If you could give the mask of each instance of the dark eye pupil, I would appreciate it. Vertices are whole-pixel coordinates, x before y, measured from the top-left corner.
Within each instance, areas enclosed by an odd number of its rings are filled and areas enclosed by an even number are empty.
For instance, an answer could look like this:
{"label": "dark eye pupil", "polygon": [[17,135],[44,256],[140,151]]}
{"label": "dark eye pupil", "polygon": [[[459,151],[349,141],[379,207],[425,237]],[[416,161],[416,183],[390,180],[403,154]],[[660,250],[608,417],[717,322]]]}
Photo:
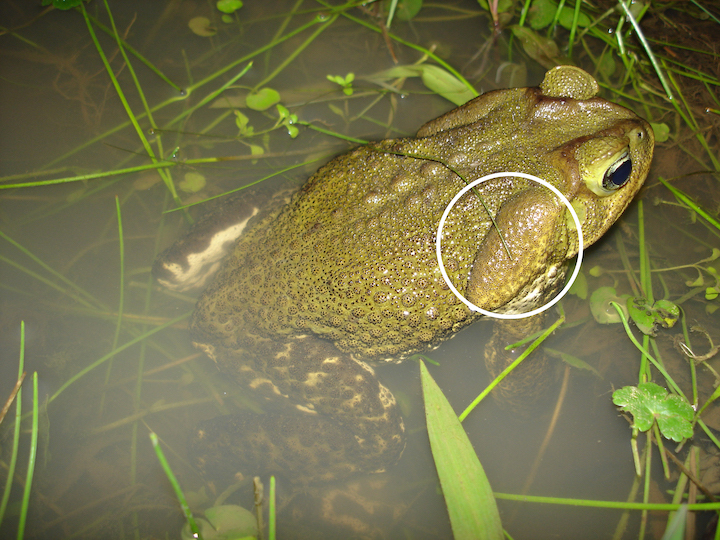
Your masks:
{"label": "dark eye pupil", "polygon": [[632,170],[632,162],[628,154],[626,153],[614,163],[608,169],[605,173],[603,180],[603,188],[610,191],[616,190],[624,185],[629,180]]}

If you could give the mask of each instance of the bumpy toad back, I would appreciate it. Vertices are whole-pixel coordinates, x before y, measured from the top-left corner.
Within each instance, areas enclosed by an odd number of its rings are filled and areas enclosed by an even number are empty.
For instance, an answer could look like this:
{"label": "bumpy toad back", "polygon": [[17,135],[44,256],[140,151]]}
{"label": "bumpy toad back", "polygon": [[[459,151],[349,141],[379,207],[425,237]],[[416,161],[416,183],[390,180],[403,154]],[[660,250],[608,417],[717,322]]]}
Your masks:
{"label": "bumpy toad back", "polygon": [[[434,244],[439,219],[450,200],[467,182],[493,172],[514,171],[534,174],[553,184],[570,200],[580,217],[586,247],[605,233],[640,189],[652,159],[653,135],[648,124],[627,109],[597,97],[597,83],[578,68],[562,67],[550,71],[540,88],[499,90],[484,95],[425,125],[415,138],[380,141],[339,157],[320,169],[288,203],[242,235],[211,286],[201,296],[192,320],[193,339],[233,378],[285,407],[275,421],[286,433],[267,433],[258,445],[276,448],[264,462],[269,469],[288,469],[321,455],[322,471],[310,474],[328,479],[360,470],[382,470],[398,459],[404,444],[402,421],[391,393],[376,378],[367,362],[401,359],[404,355],[435,346],[477,317],[450,292],[439,271]],[[516,178],[501,178],[478,187],[483,202],[471,191],[456,204],[443,229],[444,264],[454,285],[479,307],[509,311],[525,310],[541,301],[562,280],[565,263],[577,253],[577,233],[564,205],[546,189]],[[343,431],[336,454],[325,448],[329,429]],[[241,431],[266,430],[261,420],[251,427],[243,419]],[[493,229],[487,211],[496,218],[499,229]],[[222,437],[223,429],[214,425],[213,437]],[[513,256],[509,257],[498,235],[502,235]]]}

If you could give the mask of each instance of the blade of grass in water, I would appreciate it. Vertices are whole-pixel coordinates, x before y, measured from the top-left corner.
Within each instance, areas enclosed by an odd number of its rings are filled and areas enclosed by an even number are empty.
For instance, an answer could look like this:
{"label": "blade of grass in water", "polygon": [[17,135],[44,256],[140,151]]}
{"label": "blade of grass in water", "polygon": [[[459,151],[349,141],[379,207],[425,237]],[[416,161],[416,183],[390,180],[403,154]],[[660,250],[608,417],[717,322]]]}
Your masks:
{"label": "blade of grass in water", "polygon": [[693,211],[700,216],[717,229],[720,230],[720,222],[696,203],[687,195],[676,187],[669,183],[661,177],[657,178],[675,197],[678,201],[687,206]]}
{"label": "blade of grass in water", "polygon": [[[125,290],[124,271],[125,266],[124,261],[124,242],[121,207],[118,195],[115,196],[118,231],[119,267],[119,288],[118,309],[116,323],[111,350],[116,349],[118,344],[122,325],[124,309],[124,294]],[[113,363],[113,357],[107,362],[104,384],[107,389],[111,375]],[[106,392],[102,392],[98,409],[98,418],[102,417],[105,402]]]}
{"label": "blade of grass in water", "polygon": [[472,403],[457,417],[461,423],[472,411],[489,393],[495,387],[545,340],[550,335],[565,321],[565,317],[562,316],[536,339],[522,354],[498,375],[478,397],[474,399]]}
{"label": "blade of grass in water", "polygon": [[[156,132],[158,127],[156,124],[142,88],[130,61],[126,54],[124,46],[116,27],[113,15],[108,4],[107,0],[103,0],[110,20],[112,28],[112,32],[118,45],[119,50],[123,57],[128,70],[132,78],[151,127]],[[174,200],[178,203],[180,200],[174,185],[170,172],[163,169],[158,169],[158,172]],[[156,138],[158,149],[158,154],[161,159],[164,154],[161,135],[158,133]],[[144,132],[142,132],[143,145],[147,144],[149,147],[149,142],[145,140]],[[151,154],[152,162],[158,162],[157,158]]]}
{"label": "blade of grass in water", "polygon": [[[131,123],[135,129],[136,133],[142,144],[145,151],[154,163],[158,161],[153,149],[138,122],[112,69],[96,36],[91,22],[83,4],[81,2],[80,9],[84,18],[91,38],[102,61],[107,73],[126,112]],[[176,203],[180,205],[180,199],[169,176],[161,174],[166,185]],[[114,25],[114,21],[108,7],[111,22],[117,38],[117,42],[131,72],[133,79],[137,81],[122,47]],[[144,95],[140,89],[140,94],[145,104]]]}
{"label": "blade of grass in water", "polygon": [[28,510],[36,460],[38,433],[38,420],[39,416],[38,405],[39,400],[38,391],[38,379],[37,372],[33,372],[33,401],[32,422],[31,441],[25,483],[20,513],[17,537],[20,540],[24,537],[24,533]]}
{"label": "blade of grass in water", "polygon": [[[17,462],[22,414],[22,387],[17,389],[16,400],[16,410],[10,459],[7,471],[7,476],[0,505],[0,531],[5,512],[7,507],[12,486]],[[20,322],[20,352],[19,357],[18,380],[23,380],[25,375],[24,368],[24,351],[25,345],[24,338],[25,328],[24,321]]]}
{"label": "blade of grass in water", "polygon": [[198,526],[193,517],[191,511],[177,479],[171,469],[165,457],[156,434],[151,431],[150,438],[158,459],[170,482],[180,505],[187,522],[195,538],[202,539]]}
{"label": "blade of grass in water", "polygon": [[503,540],[503,532],[498,509],[488,480],[473,448],[461,424],[449,403],[427,370],[421,359],[420,366],[428,433],[432,452],[449,514],[455,540]]}
{"label": "blade of grass in water", "polygon": [[48,403],[54,401],[62,392],[79,379],[93,369],[102,364],[120,352],[145,339],[173,325],[190,316],[191,310],[168,322],[136,337],[110,352],[94,362],[76,374],[67,381],[48,399]]}
{"label": "blade of grass in water", "polygon": [[275,491],[275,482],[276,484],[275,476],[271,476],[270,480],[269,497],[269,506],[268,529],[268,540],[276,540],[276,514]]}
{"label": "blade of grass in water", "polygon": [[182,90],[177,84],[172,81],[144,56],[119,36],[113,25],[114,32],[90,14],[87,15],[93,23],[104,32],[109,35],[115,37],[120,40],[122,48],[128,51],[145,65],[166,83],[180,93]]}

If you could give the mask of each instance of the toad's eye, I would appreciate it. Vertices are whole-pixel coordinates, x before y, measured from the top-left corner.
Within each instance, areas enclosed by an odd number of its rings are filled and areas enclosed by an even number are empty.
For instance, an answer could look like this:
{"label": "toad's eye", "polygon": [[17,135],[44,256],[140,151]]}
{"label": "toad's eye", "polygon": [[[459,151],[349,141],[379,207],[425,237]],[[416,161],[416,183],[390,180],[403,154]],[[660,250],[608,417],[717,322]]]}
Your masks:
{"label": "toad's eye", "polygon": [[632,162],[629,155],[629,152],[626,151],[605,171],[602,182],[602,187],[608,191],[614,191],[626,184],[630,177],[632,172]]}

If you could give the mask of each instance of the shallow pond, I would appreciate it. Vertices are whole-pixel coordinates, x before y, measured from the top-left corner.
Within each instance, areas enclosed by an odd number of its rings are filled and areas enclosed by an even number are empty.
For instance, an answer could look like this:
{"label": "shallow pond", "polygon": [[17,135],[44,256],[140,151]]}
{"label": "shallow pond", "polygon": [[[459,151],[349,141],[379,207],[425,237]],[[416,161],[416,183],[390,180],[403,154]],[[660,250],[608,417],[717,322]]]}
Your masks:
{"label": "shallow pond", "polygon": [[[49,11],[7,2],[0,7],[3,25],[14,30],[0,35],[0,131],[0,170],[3,185],[91,175],[71,182],[0,190],[0,396],[8,396],[17,377],[21,320],[25,326],[24,413],[32,407],[30,375],[37,371],[41,408],[38,452],[26,538],[177,538],[185,520],[150,444],[149,431],[157,433],[174,471],[198,515],[238,479],[209,483],[188,463],[187,442],[199,420],[258,405],[217,371],[212,361],[192,349],[185,324],[198,293],[179,294],[160,289],[149,274],[154,258],[188,229],[184,212],[166,212],[176,206],[130,122],[79,11]],[[337,12],[322,3],[249,1],[225,23],[212,3],[173,1],[111,4],[118,33],[161,72],[162,77],[128,53],[157,128],[152,128],[116,43],[98,23],[111,25],[103,3],[87,6],[97,37],[145,136],[178,187],[178,199],[188,204],[267,178],[257,189],[269,192],[300,184],[323,163],[357,144],[340,136],[364,140],[412,136],[419,126],[454,107],[415,77],[382,75],[386,69],[418,63],[428,50],[457,70],[478,90],[540,84],[544,70],[505,32],[493,37],[490,15],[472,1],[427,5],[410,21],[396,20],[384,36],[377,4]],[[641,357],[620,324],[599,324],[592,318],[588,299],[569,294],[562,302],[568,321],[543,344],[555,376],[540,384],[540,398],[507,405],[487,397],[463,423],[496,493],[621,502],[630,499],[635,477],[629,423],[612,404],[612,390],[637,383]],[[630,85],[617,95],[618,76],[602,78],[602,95],[670,128],[670,139],[657,144],[655,161],[643,191],[612,229],[586,253],[582,275],[589,292],[610,285],[621,294],[639,295],[640,237],[652,271],[654,296],[680,302],[688,325],[702,327],[716,343],[720,341],[716,299],[704,296],[714,283],[709,258],[720,243],[717,232],[682,206],[658,180],[693,173],[675,184],[712,214],[720,203],[720,183],[707,170],[714,166],[698,139],[662,100],[632,99]],[[417,362],[378,367],[379,376],[401,401],[410,437],[401,462],[388,473],[345,485],[294,492],[279,478],[279,538],[332,537],[449,538],[452,534],[428,444]],[[498,495],[503,526],[515,539],[639,537],[641,512],[514,501]],[[458,414],[491,382],[481,353],[493,327],[480,321],[432,353],[431,372]],[[661,328],[650,346],[686,395],[692,396],[691,369],[675,341],[683,332],[679,321],[673,329]],[[283,105],[298,118],[296,138],[290,137],[274,106],[262,112],[243,107],[249,89],[277,89]],[[700,448],[700,477],[716,492],[718,450],[698,426],[693,439],[677,452],[683,462],[691,445]],[[28,450],[28,433],[23,429],[15,481],[0,536],[14,536]],[[640,484],[637,502],[646,488],[650,502],[670,502],[678,473],[665,480],[655,446],[647,488]],[[701,111],[714,103],[700,88],[693,103],[700,134],[717,145],[717,117]],[[14,406],[0,428],[0,479],[5,480],[11,447]],[[697,368],[700,406],[706,401],[717,381],[707,368]],[[252,508],[252,484],[248,478],[226,501]],[[667,521],[667,512],[650,513],[646,537],[660,537]],[[588,41],[578,63],[592,72],[598,41]],[[348,504],[316,522],[319,506],[333,497]],[[702,333],[691,333],[692,349],[701,356],[711,348]],[[326,76],[343,76],[354,73],[350,96]],[[702,413],[710,431],[720,428],[719,413],[712,406]],[[673,13],[659,10],[646,16],[651,29]],[[591,370],[561,362],[561,354],[582,360]],[[204,203],[187,210],[194,218],[211,206]],[[221,92],[217,92],[252,62],[246,73]],[[708,517],[698,515],[698,538]],[[122,223],[122,244],[118,232],[118,208]],[[131,168],[124,174],[97,174]],[[639,434],[640,452],[647,438]]]}

